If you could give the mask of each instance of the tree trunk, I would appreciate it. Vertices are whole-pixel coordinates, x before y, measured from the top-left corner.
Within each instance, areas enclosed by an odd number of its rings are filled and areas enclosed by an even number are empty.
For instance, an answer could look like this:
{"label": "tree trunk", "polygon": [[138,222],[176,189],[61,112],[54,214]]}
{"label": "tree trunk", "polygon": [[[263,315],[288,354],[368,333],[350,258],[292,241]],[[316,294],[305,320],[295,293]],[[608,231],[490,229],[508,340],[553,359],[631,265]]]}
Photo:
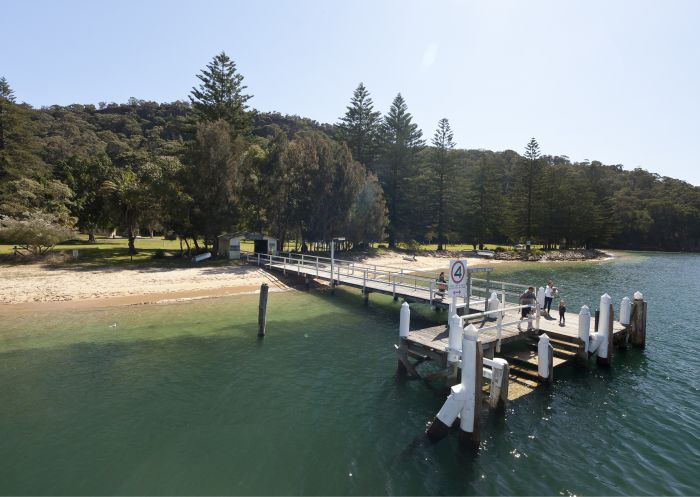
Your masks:
{"label": "tree trunk", "polygon": [[132,256],[136,254],[135,245],[135,234],[132,228],[129,228],[128,233],[128,251],[129,255],[133,255]]}
{"label": "tree trunk", "polygon": [[94,243],[96,242],[94,229],[89,229],[88,232],[88,243]]}

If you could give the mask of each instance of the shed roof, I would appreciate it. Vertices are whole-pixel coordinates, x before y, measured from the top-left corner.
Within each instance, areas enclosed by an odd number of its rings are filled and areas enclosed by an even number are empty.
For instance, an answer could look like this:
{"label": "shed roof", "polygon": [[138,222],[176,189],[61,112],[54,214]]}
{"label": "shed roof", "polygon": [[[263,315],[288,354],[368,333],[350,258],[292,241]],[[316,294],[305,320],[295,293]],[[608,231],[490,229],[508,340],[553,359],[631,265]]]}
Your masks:
{"label": "shed roof", "polygon": [[222,239],[228,239],[239,238],[247,240],[275,240],[275,238],[261,233],[253,232],[240,231],[232,233],[226,233],[218,236],[217,238]]}

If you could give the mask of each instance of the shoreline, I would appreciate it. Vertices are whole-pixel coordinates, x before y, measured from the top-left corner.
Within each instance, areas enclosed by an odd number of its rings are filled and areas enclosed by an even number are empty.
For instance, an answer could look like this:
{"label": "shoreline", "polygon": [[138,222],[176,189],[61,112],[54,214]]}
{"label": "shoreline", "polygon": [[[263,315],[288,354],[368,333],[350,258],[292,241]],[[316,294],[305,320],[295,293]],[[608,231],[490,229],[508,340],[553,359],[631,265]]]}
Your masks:
{"label": "shoreline", "polygon": [[[209,265],[182,267],[156,267],[152,266],[132,267],[107,266],[100,268],[89,269],[67,265],[58,267],[39,264],[11,266],[0,265],[0,316],[16,312],[43,312],[59,310],[86,309],[131,305],[168,304],[202,299],[259,293],[261,283],[268,283],[271,292],[292,291],[292,284],[255,266],[234,263],[227,265]],[[419,255],[412,257],[399,252],[387,252],[358,259],[362,264],[390,267],[420,273],[445,270],[449,260],[460,256],[459,254]],[[581,261],[542,260],[538,261],[504,260],[462,256],[471,267],[522,266],[534,262],[594,262],[612,260],[618,257],[613,253],[606,253],[607,257]]]}

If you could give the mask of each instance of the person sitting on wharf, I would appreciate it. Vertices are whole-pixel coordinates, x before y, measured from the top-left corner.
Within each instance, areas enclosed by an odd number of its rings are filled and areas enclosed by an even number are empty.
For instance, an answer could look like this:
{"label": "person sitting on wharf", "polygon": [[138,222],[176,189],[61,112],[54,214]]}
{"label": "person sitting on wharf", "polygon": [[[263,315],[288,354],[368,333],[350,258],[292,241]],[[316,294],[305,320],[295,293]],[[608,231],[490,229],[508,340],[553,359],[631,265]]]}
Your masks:
{"label": "person sitting on wharf", "polygon": [[565,326],[566,301],[564,299],[560,299],[559,304],[559,325],[561,326]]}
{"label": "person sitting on wharf", "polygon": [[523,307],[520,320],[517,327],[519,331],[522,331],[521,327],[521,323],[523,319],[528,319],[528,327],[527,331],[533,331],[531,315],[535,305],[537,305],[537,298],[534,292],[534,287],[528,287],[527,291],[522,294],[519,299],[520,305],[527,306],[530,307]]}
{"label": "person sitting on wharf", "polygon": [[443,295],[446,289],[446,283],[445,276],[444,272],[441,272],[439,276],[437,281],[438,285],[438,293]]}

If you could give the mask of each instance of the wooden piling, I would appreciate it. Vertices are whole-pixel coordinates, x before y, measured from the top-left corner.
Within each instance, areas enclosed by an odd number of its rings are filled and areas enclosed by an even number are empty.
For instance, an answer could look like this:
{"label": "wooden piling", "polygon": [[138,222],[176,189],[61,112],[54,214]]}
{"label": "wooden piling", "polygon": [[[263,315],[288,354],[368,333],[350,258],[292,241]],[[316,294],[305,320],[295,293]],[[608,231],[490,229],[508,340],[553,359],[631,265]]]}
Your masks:
{"label": "wooden piling", "polygon": [[450,427],[443,423],[436,415],[433,420],[426,430],[426,435],[432,442],[436,442],[446,437],[449,433]]}
{"label": "wooden piling", "polygon": [[[614,322],[614,307],[612,303],[610,305],[609,318],[607,344],[608,349],[606,358],[601,358],[598,354],[596,361],[599,366],[610,366],[612,358],[614,341],[614,335],[613,337],[614,329],[613,330]],[[598,313],[595,315],[598,316]]]}
{"label": "wooden piling", "polygon": [[643,349],[645,347],[646,333],[647,301],[635,299],[633,305],[632,313],[631,336],[631,341],[633,345]]}
{"label": "wooden piling", "polygon": [[595,311],[594,324],[594,332],[597,332],[598,330],[599,321],[600,315],[600,311],[599,309]]}
{"label": "wooden piling", "polygon": [[492,409],[500,410],[504,409],[508,398],[509,368],[507,361],[502,361],[502,368],[492,368],[492,379],[490,387],[489,397],[488,401],[489,405]]}
{"label": "wooden piling", "polygon": [[510,372],[509,365],[506,363],[503,368],[503,372],[501,382],[499,400],[497,405],[497,409],[505,409],[508,400]]}
{"label": "wooden piling", "polygon": [[472,432],[467,432],[460,429],[460,443],[467,448],[474,450],[478,450],[480,439],[480,415],[482,399],[483,365],[483,349],[481,340],[477,340],[476,345],[475,375],[474,396],[474,415],[473,428]]}
{"label": "wooden piling", "polygon": [[266,312],[268,297],[268,292],[269,288],[267,283],[263,283],[260,288],[259,311],[258,323],[259,325],[258,333],[258,337],[264,337],[266,333]]}

